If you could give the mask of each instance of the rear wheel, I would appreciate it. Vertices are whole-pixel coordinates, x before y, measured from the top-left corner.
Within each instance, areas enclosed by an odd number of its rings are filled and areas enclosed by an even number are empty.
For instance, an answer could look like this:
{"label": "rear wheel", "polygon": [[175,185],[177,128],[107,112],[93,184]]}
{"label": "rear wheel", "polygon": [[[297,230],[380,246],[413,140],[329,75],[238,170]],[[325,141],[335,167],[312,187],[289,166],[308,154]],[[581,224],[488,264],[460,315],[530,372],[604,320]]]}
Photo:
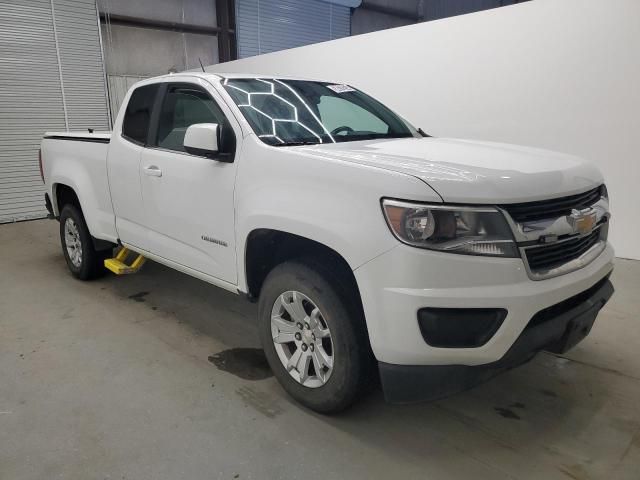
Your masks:
{"label": "rear wheel", "polygon": [[111,249],[96,251],[94,244],[81,211],[75,205],[67,204],[62,209],[60,216],[60,235],[63,253],[68,267],[72,274],[77,278],[83,280],[88,280],[99,277],[105,273],[104,260],[110,256]]}
{"label": "rear wheel", "polygon": [[329,269],[299,262],[289,262],[275,267],[266,278],[260,295],[259,306],[260,334],[267,359],[276,377],[286,391],[299,402],[311,409],[321,413],[334,413],[345,409],[355,401],[369,379],[371,359],[362,315],[349,303],[348,295],[354,292],[345,292],[339,279]]}

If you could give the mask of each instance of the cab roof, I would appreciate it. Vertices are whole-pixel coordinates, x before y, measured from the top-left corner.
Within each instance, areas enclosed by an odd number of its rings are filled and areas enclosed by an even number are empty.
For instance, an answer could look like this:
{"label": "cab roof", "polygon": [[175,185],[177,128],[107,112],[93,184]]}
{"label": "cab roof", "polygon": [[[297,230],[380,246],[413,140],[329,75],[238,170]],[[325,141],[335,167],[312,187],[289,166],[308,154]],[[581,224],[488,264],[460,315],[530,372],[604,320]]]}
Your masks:
{"label": "cab roof", "polygon": [[163,75],[155,78],[174,78],[182,76],[197,77],[209,80],[223,81],[227,79],[259,78],[291,80],[322,81],[326,82],[331,80],[298,76],[280,75],[253,73],[235,73],[219,72],[184,71],[184,72]]}

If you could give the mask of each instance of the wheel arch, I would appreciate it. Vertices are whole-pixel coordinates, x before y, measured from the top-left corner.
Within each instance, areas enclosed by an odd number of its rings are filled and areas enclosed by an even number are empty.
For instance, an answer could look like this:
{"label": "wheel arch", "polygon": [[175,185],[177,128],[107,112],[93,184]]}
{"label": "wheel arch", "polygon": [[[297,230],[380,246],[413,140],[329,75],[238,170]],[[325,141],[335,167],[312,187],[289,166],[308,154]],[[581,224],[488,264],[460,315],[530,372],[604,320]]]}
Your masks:
{"label": "wheel arch", "polygon": [[59,182],[52,185],[52,201],[55,214],[58,218],[62,209],[66,204],[71,204],[77,207],[82,213],[82,206],[79,198],[74,188],[68,184]]}
{"label": "wheel arch", "polygon": [[72,205],[78,208],[89,230],[94,248],[98,251],[105,251],[114,248],[115,244],[107,240],[99,239],[95,237],[91,234],[91,227],[87,221],[84,213],[80,199],[74,188],[65,183],[57,182],[52,185],[53,202],[54,215],[59,218],[61,212],[65,205]]}
{"label": "wheel arch", "polygon": [[296,260],[306,262],[316,261],[338,273],[345,283],[346,288],[353,289],[352,293],[357,295],[357,304],[362,310],[362,302],[356,279],[352,269],[347,260],[336,250],[322,243],[300,235],[280,230],[268,228],[256,228],[250,232],[246,238],[244,256],[244,272],[246,280],[246,294],[251,301],[257,299],[265,279],[271,270],[277,266],[287,261]]}

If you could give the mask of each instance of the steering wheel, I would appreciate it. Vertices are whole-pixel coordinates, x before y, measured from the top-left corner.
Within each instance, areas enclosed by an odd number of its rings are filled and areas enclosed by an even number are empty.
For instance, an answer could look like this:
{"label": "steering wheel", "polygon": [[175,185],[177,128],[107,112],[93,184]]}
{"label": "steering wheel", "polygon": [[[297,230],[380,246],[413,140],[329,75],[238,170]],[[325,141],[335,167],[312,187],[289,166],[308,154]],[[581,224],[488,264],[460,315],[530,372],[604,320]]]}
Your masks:
{"label": "steering wheel", "polygon": [[331,134],[336,135],[343,132],[348,133],[346,134],[355,132],[354,131],[354,129],[348,126],[339,126],[331,131]]}

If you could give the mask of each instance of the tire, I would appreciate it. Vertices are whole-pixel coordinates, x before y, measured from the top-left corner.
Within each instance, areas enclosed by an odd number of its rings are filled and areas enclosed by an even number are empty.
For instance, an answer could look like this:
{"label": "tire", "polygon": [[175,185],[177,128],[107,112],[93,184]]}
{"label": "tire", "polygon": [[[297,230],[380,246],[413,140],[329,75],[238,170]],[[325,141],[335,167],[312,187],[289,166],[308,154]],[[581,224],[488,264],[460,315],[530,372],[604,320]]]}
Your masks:
{"label": "tire", "polygon": [[[268,275],[262,287],[259,300],[259,325],[262,344],[269,364],[280,384],[298,402],[316,412],[327,414],[340,412],[356,401],[371,379],[372,368],[372,357],[363,316],[353,296],[358,294],[347,287],[337,274],[319,262],[292,261],[276,266]],[[288,355],[293,357],[300,351],[299,362],[290,370],[284,365]],[[299,328],[295,320],[306,314],[309,325],[315,322],[316,326]],[[274,336],[280,341],[289,340],[291,334],[303,336],[288,343],[276,343]],[[289,307],[299,314],[295,319],[289,313]],[[279,325],[272,326],[272,318],[275,314]],[[330,357],[332,366],[329,371],[325,359]],[[304,312],[295,309],[296,305],[302,305]],[[311,356],[310,365],[305,362],[306,356]],[[307,378],[301,383],[305,376],[301,372],[307,370]],[[319,310],[319,315],[314,315],[315,307]],[[308,348],[302,352],[302,343]],[[327,329],[330,337],[325,337]]]}
{"label": "tire", "polygon": [[93,242],[93,238],[90,234],[83,216],[79,208],[70,204],[66,204],[62,209],[60,216],[60,236],[63,253],[68,267],[73,276],[81,280],[89,280],[97,278],[105,274],[104,260],[110,257],[112,251],[108,249],[99,251],[96,250]]}

